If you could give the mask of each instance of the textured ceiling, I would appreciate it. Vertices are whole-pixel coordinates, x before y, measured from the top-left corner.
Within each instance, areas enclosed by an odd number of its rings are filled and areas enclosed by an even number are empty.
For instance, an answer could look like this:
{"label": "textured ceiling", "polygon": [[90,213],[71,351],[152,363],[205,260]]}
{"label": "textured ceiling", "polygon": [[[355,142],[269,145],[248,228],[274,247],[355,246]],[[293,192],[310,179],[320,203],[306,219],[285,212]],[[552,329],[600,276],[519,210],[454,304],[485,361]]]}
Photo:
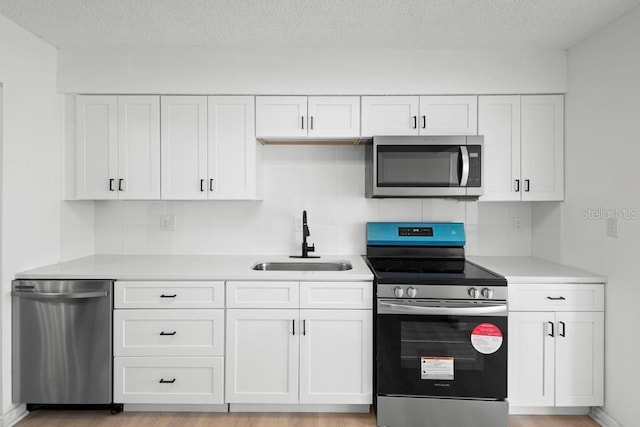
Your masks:
{"label": "textured ceiling", "polygon": [[599,29],[640,4],[640,0],[0,0],[0,13],[58,48],[107,47],[193,46],[259,48],[384,48],[461,49],[549,49],[566,48]]}

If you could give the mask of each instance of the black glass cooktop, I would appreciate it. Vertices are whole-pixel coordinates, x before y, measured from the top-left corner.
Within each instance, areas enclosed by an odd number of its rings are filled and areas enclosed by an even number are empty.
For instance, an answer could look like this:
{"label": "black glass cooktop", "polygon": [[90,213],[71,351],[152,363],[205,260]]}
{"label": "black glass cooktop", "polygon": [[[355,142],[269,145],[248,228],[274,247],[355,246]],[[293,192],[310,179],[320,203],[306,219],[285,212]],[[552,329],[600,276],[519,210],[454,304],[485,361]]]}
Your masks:
{"label": "black glass cooktop", "polygon": [[434,284],[452,284],[467,285],[471,282],[476,283],[481,282],[486,285],[497,286],[507,286],[506,279],[499,275],[463,259],[425,259],[369,258],[367,260],[375,276],[378,283]]}

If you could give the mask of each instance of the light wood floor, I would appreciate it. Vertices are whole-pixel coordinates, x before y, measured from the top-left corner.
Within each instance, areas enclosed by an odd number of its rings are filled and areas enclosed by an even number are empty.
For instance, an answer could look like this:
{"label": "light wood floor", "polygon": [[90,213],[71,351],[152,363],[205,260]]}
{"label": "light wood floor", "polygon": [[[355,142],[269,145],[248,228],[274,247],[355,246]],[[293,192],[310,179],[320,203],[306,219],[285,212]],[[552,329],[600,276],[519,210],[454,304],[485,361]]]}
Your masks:
{"label": "light wood floor", "polygon": [[[142,412],[126,412],[116,415],[111,415],[105,411],[59,411],[39,410],[32,413],[15,426],[20,427],[129,427],[269,427],[376,427],[374,414],[321,414],[279,413],[275,414],[265,413],[172,413]],[[510,427],[598,427],[597,423],[587,416],[510,416]]]}

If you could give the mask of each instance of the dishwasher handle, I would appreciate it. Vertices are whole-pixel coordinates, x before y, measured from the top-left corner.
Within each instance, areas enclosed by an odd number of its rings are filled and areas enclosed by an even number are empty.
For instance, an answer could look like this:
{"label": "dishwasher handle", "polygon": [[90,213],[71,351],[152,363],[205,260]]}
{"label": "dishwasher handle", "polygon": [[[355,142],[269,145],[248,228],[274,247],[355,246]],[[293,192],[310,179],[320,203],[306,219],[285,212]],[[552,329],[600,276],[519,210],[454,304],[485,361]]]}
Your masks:
{"label": "dishwasher handle", "polygon": [[78,299],[82,299],[99,298],[108,296],[108,291],[79,292],[67,293],[58,293],[36,292],[27,292],[18,290],[14,290],[13,293],[14,296],[23,298],[41,300],[55,300]]}

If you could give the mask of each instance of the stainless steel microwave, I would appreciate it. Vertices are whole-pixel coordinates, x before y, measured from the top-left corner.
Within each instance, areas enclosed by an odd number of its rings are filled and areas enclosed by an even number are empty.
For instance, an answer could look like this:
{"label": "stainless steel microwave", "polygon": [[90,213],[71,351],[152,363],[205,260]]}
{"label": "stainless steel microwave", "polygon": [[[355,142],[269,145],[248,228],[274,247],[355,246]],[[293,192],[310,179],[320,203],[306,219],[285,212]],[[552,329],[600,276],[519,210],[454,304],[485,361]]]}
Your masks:
{"label": "stainless steel microwave", "polygon": [[375,136],[371,145],[366,146],[366,161],[365,166],[366,180],[365,189],[367,197],[432,197],[475,198],[483,194],[482,182],[483,178],[483,136]]}

